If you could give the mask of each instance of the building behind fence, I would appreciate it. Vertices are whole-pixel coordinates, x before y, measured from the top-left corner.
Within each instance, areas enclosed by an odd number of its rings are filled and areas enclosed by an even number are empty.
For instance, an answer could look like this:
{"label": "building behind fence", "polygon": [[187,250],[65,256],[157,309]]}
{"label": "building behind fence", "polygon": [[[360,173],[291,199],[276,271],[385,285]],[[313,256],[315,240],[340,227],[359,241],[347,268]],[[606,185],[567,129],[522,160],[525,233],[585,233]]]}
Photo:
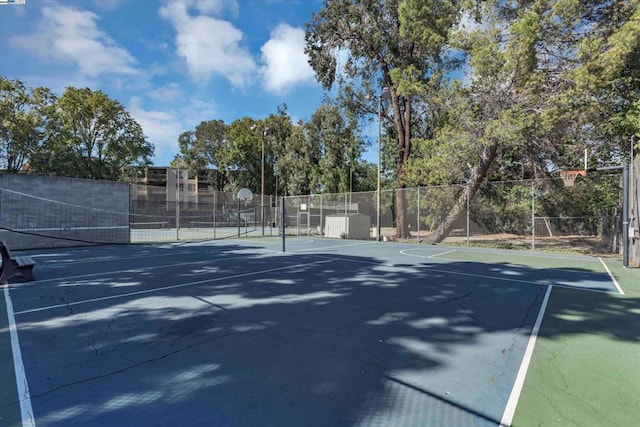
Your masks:
{"label": "building behind fence", "polygon": [[[202,240],[244,236],[277,236],[283,224],[286,235],[350,239],[392,241],[398,240],[396,201],[400,191],[404,193],[409,234],[404,241],[427,242],[464,191],[464,185],[435,186],[381,191],[379,211],[377,191],[368,192],[290,196],[277,200],[273,197],[256,195],[251,201],[239,201],[236,193],[216,191],[212,187],[196,186],[186,177],[168,177],[165,186],[141,185],[78,179],[0,174],[0,237],[14,249],[108,243],[117,244]],[[465,205],[442,243],[456,245],[484,245],[504,248],[578,250],[617,253],[621,248],[620,191],[620,174],[603,174],[587,179],[579,178],[573,187],[565,187],[561,179],[546,179],[483,183],[475,196]],[[637,219],[640,190],[639,180],[640,160],[636,159],[631,185],[630,217],[631,261],[640,264],[640,239]],[[590,206],[608,204],[610,208],[595,213]],[[281,211],[280,200],[284,200],[284,216]]]}

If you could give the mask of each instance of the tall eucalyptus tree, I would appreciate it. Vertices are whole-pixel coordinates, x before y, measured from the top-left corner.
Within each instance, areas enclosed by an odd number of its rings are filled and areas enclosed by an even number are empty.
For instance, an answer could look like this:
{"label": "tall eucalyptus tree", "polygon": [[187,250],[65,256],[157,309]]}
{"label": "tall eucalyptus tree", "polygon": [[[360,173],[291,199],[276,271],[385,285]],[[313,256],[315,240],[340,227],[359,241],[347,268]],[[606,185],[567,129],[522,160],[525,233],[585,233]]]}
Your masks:
{"label": "tall eucalyptus tree", "polygon": [[[448,64],[443,59],[450,29],[457,19],[458,2],[442,0],[386,0],[325,0],[320,11],[315,14],[306,29],[306,50],[318,81],[328,90],[336,83],[344,88],[343,96],[348,95],[350,104],[361,114],[371,114],[377,112],[383,88],[388,90],[390,103],[389,113],[383,116],[393,124],[396,185],[399,189],[405,187],[405,168],[411,155],[414,118],[414,100],[420,89],[429,83],[431,78],[444,72]],[[406,215],[406,199],[404,191],[398,191],[396,195],[397,231],[399,239],[409,237],[409,224]],[[401,25],[401,12],[402,8],[409,24],[404,30]],[[338,62],[344,57],[344,63]]]}

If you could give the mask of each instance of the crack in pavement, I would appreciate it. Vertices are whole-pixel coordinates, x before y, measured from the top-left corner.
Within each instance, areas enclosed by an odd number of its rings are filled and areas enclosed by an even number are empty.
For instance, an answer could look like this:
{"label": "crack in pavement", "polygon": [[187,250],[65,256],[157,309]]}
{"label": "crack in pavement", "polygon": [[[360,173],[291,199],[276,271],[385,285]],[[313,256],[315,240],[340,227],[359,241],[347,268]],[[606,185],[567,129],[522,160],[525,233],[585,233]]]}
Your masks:
{"label": "crack in pavement", "polygon": [[[189,350],[196,347],[233,335],[237,334],[237,332],[231,332],[214,337],[210,339],[195,343],[186,346],[150,359],[144,360],[122,368],[103,374],[75,381],[60,385],[50,390],[35,394],[31,394],[31,399],[39,398],[56,392],[68,387],[86,383],[96,380],[116,375],[138,367],[164,359]],[[6,405],[0,406],[0,407],[5,406],[16,402],[10,402]]]}
{"label": "crack in pavement", "polygon": [[469,297],[469,296],[474,292],[470,291],[465,294],[460,296],[454,297],[453,297],[442,302],[442,304],[447,304],[451,302],[452,302]]}
{"label": "crack in pavement", "polygon": [[[501,366],[503,369],[505,365],[515,346],[517,338],[520,334],[525,325],[526,321],[529,317],[534,307],[538,306],[540,299],[543,295],[543,288],[539,287],[536,292],[536,295],[532,302],[528,305],[517,327],[512,331],[510,344],[507,348],[503,348],[501,351],[503,363]],[[504,368],[501,372],[492,376],[489,381],[493,386],[495,394],[499,395],[498,384],[498,379],[506,375]],[[497,360],[492,364],[496,367],[498,367]]]}
{"label": "crack in pavement", "polygon": [[60,299],[65,306],[66,308],[69,312],[69,314],[73,315],[74,313],[74,312],[71,306],[71,303],[67,301],[62,297],[60,297]]}

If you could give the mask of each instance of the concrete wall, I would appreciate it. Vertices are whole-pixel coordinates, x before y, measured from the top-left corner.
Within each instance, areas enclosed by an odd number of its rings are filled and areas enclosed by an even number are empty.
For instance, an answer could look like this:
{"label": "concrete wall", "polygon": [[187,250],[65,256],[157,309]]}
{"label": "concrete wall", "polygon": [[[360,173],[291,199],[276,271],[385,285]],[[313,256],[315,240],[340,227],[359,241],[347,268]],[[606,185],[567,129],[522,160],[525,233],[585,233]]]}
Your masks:
{"label": "concrete wall", "polygon": [[98,243],[128,243],[130,239],[129,224],[129,185],[124,183],[59,177],[50,177],[16,174],[0,174],[0,240],[5,241],[12,250],[66,246],[74,246]]}

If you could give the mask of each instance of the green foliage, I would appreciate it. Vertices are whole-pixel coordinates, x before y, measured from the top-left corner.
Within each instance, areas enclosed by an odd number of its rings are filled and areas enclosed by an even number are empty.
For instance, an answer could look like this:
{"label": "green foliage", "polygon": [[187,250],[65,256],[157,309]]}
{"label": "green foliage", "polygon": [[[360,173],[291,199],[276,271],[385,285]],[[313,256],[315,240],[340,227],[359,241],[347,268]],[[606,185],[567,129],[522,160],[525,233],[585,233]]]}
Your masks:
{"label": "green foliage", "polygon": [[47,88],[40,87],[33,89],[27,89],[21,80],[8,80],[0,75],[0,164],[10,172],[16,172],[29,169],[32,158],[38,151],[46,138],[53,108],[56,98]]}
{"label": "green foliage", "polygon": [[317,169],[321,154],[319,141],[309,137],[306,131],[306,125],[298,125],[293,127],[291,135],[286,139],[285,143],[286,149],[278,156],[277,169],[279,179],[280,194],[300,195],[309,194],[315,190],[317,181]]}
{"label": "green foliage", "polygon": [[123,106],[100,91],[93,91],[88,88],[80,89],[69,87],[56,103],[47,138],[37,152],[32,156],[33,168],[36,173],[83,178],[117,180],[123,178],[123,169],[131,167],[143,167],[148,164],[153,153],[153,146],[147,142],[141,128],[129,114]]}
{"label": "green foliage", "polygon": [[[348,89],[347,106],[354,109],[358,114],[369,114],[379,108],[380,97],[371,95],[381,93],[383,88],[387,88],[390,96],[389,106],[383,117],[385,124],[393,125],[394,140],[388,149],[382,149],[386,153],[394,146],[395,175],[397,188],[406,185],[405,174],[407,163],[411,155],[414,120],[413,111],[416,95],[422,94],[431,84],[432,77],[438,81],[450,64],[457,62],[448,57],[447,42],[451,28],[458,18],[456,2],[438,1],[390,0],[382,2],[375,0],[364,0],[356,2],[345,0],[326,0],[321,10],[314,15],[306,30],[306,52],[319,82],[328,90],[335,82]],[[400,192],[397,199],[397,213],[398,237],[408,237],[409,231],[406,216],[404,194]],[[340,51],[347,51],[350,55],[345,64],[337,64],[336,53]]]}
{"label": "green foliage", "polygon": [[153,146],[147,142],[141,128],[122,106],[102,92],[69,87],[59,99],[47,88],[39,87],[29,91],[20,80],[8,80],[0,76],[0,155],[8,171],[17,172],[22,170],[34,173],[95,179],[108,179],[112,180],[127,179],[123,171],[147,166],[153,153]]}
{"label": "green foliage", "polygon": [[305,127],[306,137],[313,141],[318,141],[320,153],[316,167],[317,188],[309,189],[315,192],[337,193],[349,191],[351,170],[355,169],[356,161],[363,151],[364,142],[355,135],[357,125],[353,122],[345,122],[344,117],[336,106],[322,106],[314,113],[310,121]]}
{"label": "green foliage", "polygon": [[564,123],[575,123],[576,132],[595,160],[591,165],[618,163],[628,150],[630,136],[638,134],[637,103],[640,96],[640,13],[637,0],[629,1],[606,2],[592,5],[589,10],[577,9],[591,21],[592,31],[579,42],[576,47],[575,67],[567,71],[567,78],[575,83],[557,97],[557,118]]}
{"label": "green foliage", "polygon": [[482,226],[486,230],[491,233],[509,233],[525,235],[531,232],[531,186],[529,182],[509,182],[505,183],[499,182],[487,182],[482,185],[471,206],[471,220]]}
{"label": "green foliage", "polygon": [[451,185],[449,186],[431,186],[420,188],[420,212],[421,230],[430,233],[434,232],[450,212],[462,193],[463,186]]}
{"label": "green foliage", "polygon": [[538,200],[539,210],[545,216],[588,217],[600,218],[604,212],[610,212],[616,209],[620,210],[621,202],[621,174],[606,174],[594,172],[588,174],[584,177],[577,177],[573,187],[565,187],[560,180],[554,180],[552,186],[547,187]]}

